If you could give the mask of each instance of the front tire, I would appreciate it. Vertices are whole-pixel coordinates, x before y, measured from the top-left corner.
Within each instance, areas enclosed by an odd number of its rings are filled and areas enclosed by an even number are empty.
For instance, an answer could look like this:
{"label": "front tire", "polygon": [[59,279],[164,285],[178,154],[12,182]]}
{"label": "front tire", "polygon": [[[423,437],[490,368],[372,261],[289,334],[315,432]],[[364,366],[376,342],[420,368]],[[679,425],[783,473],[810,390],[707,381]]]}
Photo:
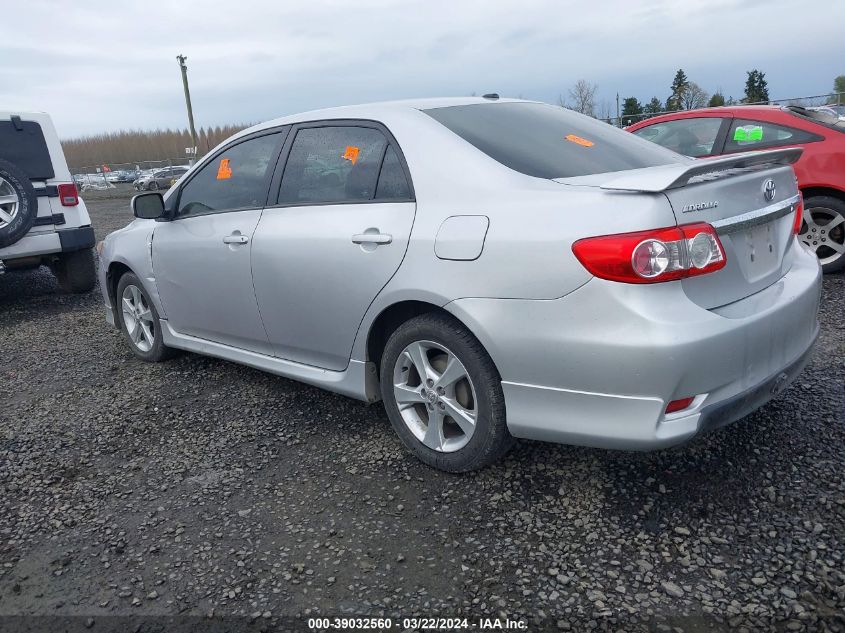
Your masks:
{"label": "front tire", "polygon": [[845,268],[845,202],[837,198],[826,196],[813,196],[804,200],[804,221],[798,237],[802,242],[818,256],[824,273],[832,273]]}
{"label": "front tire", "polygon": [[381,390],[385,408],[394,429],[406,447],[417,457],[429,466],[452,473],[466,472],[482,468],[502,458],[515,443],[506,426],[505,406],[500,377],[492,360],[477,339],[462,325],[452,318],[442,314],[426,314],[414,318],[401,325],[389,338],[381,360]]}
{"label": "front tire", "polygon": [[137,276],[132,273],[125,273],[119,280],[115,295],[115,309],[122,334],[129,344],[130,348],[135,355],[147,362],[159,362],[170,358],[175,354],[174,350],[164,345],[162,338],[160,321],[155,307]]}
{"label": "front tire", "polygon": [[62,253],[53,267],[53,271],[57,278],[62,291],[67,293],[78,294],[90,292],[96,286],[96,271],[92,248]]}

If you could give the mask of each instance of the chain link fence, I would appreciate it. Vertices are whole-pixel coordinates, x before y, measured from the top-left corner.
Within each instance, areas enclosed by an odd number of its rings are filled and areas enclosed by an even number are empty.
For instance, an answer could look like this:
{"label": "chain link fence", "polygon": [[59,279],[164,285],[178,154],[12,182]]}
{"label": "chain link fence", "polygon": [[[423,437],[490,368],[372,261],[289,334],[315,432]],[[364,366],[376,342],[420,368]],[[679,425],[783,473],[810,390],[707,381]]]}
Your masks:
{"label": "chain link fence", "polygon": [[131,163],[112,163],[71,168],[74,181],[82,191],[92,191],[110,189],[121,183],[131,184],[140,177],[146,174],[169,167],[187,166],[191,163],[184,158],[172,158],[159,160],[139,161]]}
{"label": "chain link fence", "polygon": [[[831,105],[845,106],[845,92],[789,98],[761,102],[745,103],[737,102],[724,104],[728,106],[765,105],[798,106],[808,108],[818,108]],[[637,114],[623,115],[616,117],[602,118],[601,120],[618,127],[624,127],[643,120],[664,114],[669,114],[676,111],[665,110],[658,112],[645,112]]]}

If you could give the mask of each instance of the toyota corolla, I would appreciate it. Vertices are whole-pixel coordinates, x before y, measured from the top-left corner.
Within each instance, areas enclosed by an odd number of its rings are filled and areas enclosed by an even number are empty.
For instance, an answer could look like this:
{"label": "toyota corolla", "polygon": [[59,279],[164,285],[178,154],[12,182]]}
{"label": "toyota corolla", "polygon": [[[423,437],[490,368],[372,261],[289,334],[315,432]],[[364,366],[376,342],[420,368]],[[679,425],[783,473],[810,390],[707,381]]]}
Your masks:
{"label": "toyota corolla", "polygon": [[178,349],[220,357],[371,402],[382,400],[394,429],[406,447],[427,464],[453,473],[483,467],[504,455],[516,437],[621,449],[652,449],[678,444],[750,413],[784,390],[803,368],[818,333],[820,263],[794,236],[802,224],[802,203],[792,166],[802,149],[792,147],[694,161],[598,121],[553,105],[491,97],[427,100],[344,107],[285,117],[242,131],[209,153],[166,193],[139,194],[131,201],[136,221],[107,237],[100,249],[100,279],[109,321],[121,330],[132,351],[144,361],[162,361]]}

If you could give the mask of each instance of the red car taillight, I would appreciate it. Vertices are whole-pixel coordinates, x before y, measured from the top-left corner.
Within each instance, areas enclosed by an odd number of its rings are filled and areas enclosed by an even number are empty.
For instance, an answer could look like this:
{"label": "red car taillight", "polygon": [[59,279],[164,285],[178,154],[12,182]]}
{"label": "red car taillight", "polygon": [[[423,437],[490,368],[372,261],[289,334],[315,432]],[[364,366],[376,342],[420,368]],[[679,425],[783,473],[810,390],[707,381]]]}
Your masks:
{"label": "red car taillight", "polygon": [[59,184],[57,187],[59,197],[62,206],[77,206],[79,202],[78,192],[75,184]]}
{"label": "red car taillight", "polygon": [[796,209],[792,230],[793,234],[797,235],[800,233],[803,223],[803,213],[804,209],[803,200],[803,195],[799,194],[799,200],[797,204]]}
{"label": "red car taillight", "polygon": [[724,250],[714,228],[705,222],[674,227],[582,239],[575,242],[572,247],[573,253],[590,273],[600,278],[627,283],[654,283],[675,280],[717,271],[725,266],[726,260]]}

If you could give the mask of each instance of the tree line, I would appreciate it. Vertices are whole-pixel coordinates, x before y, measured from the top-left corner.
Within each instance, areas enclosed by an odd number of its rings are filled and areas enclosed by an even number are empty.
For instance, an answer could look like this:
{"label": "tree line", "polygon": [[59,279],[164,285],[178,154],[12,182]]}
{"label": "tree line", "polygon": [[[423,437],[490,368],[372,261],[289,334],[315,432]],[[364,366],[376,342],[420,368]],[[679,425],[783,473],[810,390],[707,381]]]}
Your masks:
{"label": "tree line", "polygon": [[[188,130],[157,129],[152,131],[128,130],[69,139],[61,142],[69,165],[74,169],[103,165],[138,164],[144,161],[153,161],[171,159],[188,159],[185,149],[193,144]],[[232,135],[249,126],[245,125],[225,125],[198,129],[197,134],[198,155],[202,155]]]}
{"label": "tree line", "polygon": [[[678,69],[669,89],[669,96],[664,100],[655,95],[648,102],[642,102],[635,96],[626,97],[622,102],[621,109],[622,124],[627,125],[659,113],[707,107],[715,107],[740,103],[765,103],[769,101],[768,85],[763,71],[756,69],[746,72],[747,76],[744,95],[738,102],[731,96],[726,99],[719,88],[711,94],[689,78],[683,69]],[[598,85],[581,79],[568,92],[569,100],[559,99],[560,105],[588,115],[603,119],[614,118],[606,101],[597,107],[596,100]]]}
{"label": "tree line", "polygon": [[[731,96],[726,99],[719,88],[711,95],[698,84],[690,80],[683,69],[678,69],[670,87],[670,94],[664,103],[656,96],[646,103],[642,105],[637,98],[632,96],[624,99],[622,111],[622,124],[627,125],[658,113],[729,105],[733,105],[738,102]],[[759,103],[768,103],[770,98],[765,73],[757,69],[747,71],[744,97],[738,101],[746,104]]]}

